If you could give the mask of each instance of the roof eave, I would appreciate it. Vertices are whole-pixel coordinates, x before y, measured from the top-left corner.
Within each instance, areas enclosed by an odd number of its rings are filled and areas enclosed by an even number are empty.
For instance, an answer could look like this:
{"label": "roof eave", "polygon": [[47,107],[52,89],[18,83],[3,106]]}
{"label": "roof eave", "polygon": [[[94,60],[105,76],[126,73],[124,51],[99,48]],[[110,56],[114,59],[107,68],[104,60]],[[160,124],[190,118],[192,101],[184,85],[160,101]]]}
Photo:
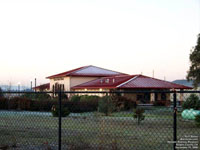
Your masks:
{"label": "roof eave", "polygon": [[177,86],[177,88],[171,87],[120,87],[118,88],[125,89],[193,89],[189,87],[188,88],[182,87],[178,88]]}
{"label": "roof eave", "polygon": [[70,88],[75,90],[76,89],[116,89],[116,87],[74,87]]}

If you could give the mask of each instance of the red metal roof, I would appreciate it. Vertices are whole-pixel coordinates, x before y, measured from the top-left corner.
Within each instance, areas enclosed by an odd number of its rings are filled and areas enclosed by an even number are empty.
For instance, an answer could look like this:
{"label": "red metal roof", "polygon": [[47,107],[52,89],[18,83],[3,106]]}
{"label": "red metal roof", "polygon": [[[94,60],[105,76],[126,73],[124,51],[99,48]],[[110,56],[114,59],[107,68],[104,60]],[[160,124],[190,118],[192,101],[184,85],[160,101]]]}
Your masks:
{"label": "red metal roof", "polygon": [[50,87],[50,83],[45,83],[47,84],[38,85],[40,86],[33,87],[33,89],[38,89],[43,90],[48,89],[49,91]]}
{"label": "red metal roof", "polygon": [[101,68],[99,67],[93,66],[89,65],[91,66],[86,66],[78,68],[68,71],[54,75],[48,77],[46,77],[50,79],[53,78],[61,77],[70,76],[76,76],[91,77],[104,77],[109,76],[124,75],[128,75],[123,73],[122,73],[106,69]]}
{"label": "red metal roof", "polygon": [[125,82],[130,79],[134,77],[135,76],[127,75],[120,75],[122,76],[109,77],[105,77],[98,79],[93,80],[79,85],[72,87],[72,89],[76,89],[89,88],[116,88],[116,86],[118,86],[120,84]]}
{"label": "red metal roof", "polygon": [[141,75],[121,75],[123,76],[105,77],[98,79],[72,87],[72,89],[83,89],[85,88],[90,89],[105,88],[109,89],[113,88],[118,89],[125,89],[123,88],[132,89],[191,89],[193,88],[181,85],[166,81],[153,78]]}
{"label": "red metal roof", "polygon": [[186,87],[188,86],[181,85],[166,81],[158,79],[145,76],[141,75],[138,75],[135,79],[119,87],[122,88],[133,88],[150,89],[193,89],[190,87]]}
{"label": "red metal roof", "polygon": [[50,80],[50,78],[63,77],[69,75],[69,74],[81,69],[85,67],[81,67],[79,68],[78,68],[68,71],[54,75],[47,77],[45,78],[49,78]]}

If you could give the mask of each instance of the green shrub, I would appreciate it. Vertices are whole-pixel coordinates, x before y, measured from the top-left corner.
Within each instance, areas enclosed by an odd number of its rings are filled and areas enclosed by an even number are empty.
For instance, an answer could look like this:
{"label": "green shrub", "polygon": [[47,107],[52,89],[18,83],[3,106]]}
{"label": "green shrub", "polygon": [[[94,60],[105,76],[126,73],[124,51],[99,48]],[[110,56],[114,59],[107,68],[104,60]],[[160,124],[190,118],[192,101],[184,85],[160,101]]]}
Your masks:
{"label": "green shrub", "polygon": [[36,100],[32,100],[31,103],[30,110],[33,111],[49,111],[47,112],[51,111],[52,106],[58,104],[58,100],[44,100],[40,101]]}
{"label": "green shrub", "polygon": [[120,96],[114,95],[112,97],[113,102],[115,106],[116,111],[127,110],[129,110],[137,107],[137,105],[136,101],[133,100],[124,96]]}
{"label": "green shrub", "polygon": [[3,98],[4,96],[3,92],[0,86],[0,98]]}
{"label": "green shrub", "polygon": [[100,97],[98,96],[91,96],[87,95],[83,95],[80,97],[80,101],[83,102],[92,102],[100,99]]}
{"label": "green shrub", "polygon": [[45,93],[26,93],[24,94],[20,97],[25,98],[26,98],[34,100],[44,100],[51,99],[51,96],[49,94]]}
{"label": "green shrub", "polygon": [[[13,97],[15,98],[8,99],[4,98],[0,98],[0,109],[7,109],[20,110],[39,111],[51,112],[51,109],[53,105],[58,105],[58,99],[54,98],[55,99],[45,100],[33,100],[25,98],[19,97]],[[98,100],[93,99],[92,101],[74,102],[66,100],[62,100],[62,106],[66,107],[68,108],[70,112],[77,113],[88,112],[97,111],[98,105]]]}
{"label": "green shrub", "polygon": [[[59,115],[59,107],[55,105],[53,105],[51,110],[53,117],[58,117]],[[69,109],[66,107],[61,107],[61,117],[67,117],[70,113]]]}
{"label": "green shrub", "polygon": [[29,110],[30,108],[30,106],[31,100],[26,98],[22,98],[18,100],[18,109],[23,110]]}
{"label": "green shrub", "polygon": [[81,97],[78,95],[73,95],[70,100],[72,102],[79,102]]}
{"label": "green shrub", "polygon": [[1,97],[0,100],[0,109],[8,109],[8,99]]}
{"label": "green shrub", "polygon": [[36,99],[43,100],[51,99],[51,96],[47,93],[39,93],[37,94],[36,95]]}
{"label": "green shrub", "polygon": [[99,99],[101,97],[97,96],[84,95],[78,96],[80,95],[73,95],[70,100],[70,101],[75,102],[91,102]]}
{"label": "green shrub", "polygon": [[113,102],[111,97],[109,96],[105,96],[103,97],[99,100],[98,107],[98,111],[103,113],[107,116],[115,110],[115,106]]}
{"label": "green shrub", "polygon": [[200,129],[200,114],[198,114],[197,116],[196,114],[195,121],[195,122],[198,128],[199,127]]}
{"label": "green shrub", "polygon": [[73,95],[70,100],[70,101],[63,103],[63,105],[69,108],[70,112],[77,113],[86,112],[97,111],[98,106],[98,102],[100,98],[101,97],[96,96],[82,95],[83,96]]}
{"label": "green shrub", "polygon": [[129,99],[127,99],[124,103],[124,110],[129,110],[137,107],[137,105],[136,101],[133,101]]}
{"label": "green shrub", "polygon": [[8,107],[8,109],[24,110],[30,110],[30,108],[31,100],[27,98],[18,97],[15,97],[11,98],[11,99],[7,101]]}
{"label": "green shrub", "polygon": [[135,109],[134,110],[134,115],[133,116],[136,120],[137,118],[138,125],[141,124],[139,123],[145,119],[144,112],[146,111],[142,108],[137,108]]}
{"label": "green shrub", "polygon": [[182,104],[183,109],[193,109],[197,110],[200,109],[200,100],[198,96],[194,94],[191,94],[186,100],[183,104],[183,106]]}
{"label": "green shrub", "polygon": [[86,95],[82,95],[81,97],[80,95],[80,100],[81,102],[86,101],[90,101],[90,99],[91,101],[90,96]]}
{"label": "green shrub", "polygon": [[91,102],[74,102],[68,101],[62,102],[62,105],[66,107],[71,111],[69,112],[77,113],[88,112],[97,111],[98,105],[98,101],[95,100]]}

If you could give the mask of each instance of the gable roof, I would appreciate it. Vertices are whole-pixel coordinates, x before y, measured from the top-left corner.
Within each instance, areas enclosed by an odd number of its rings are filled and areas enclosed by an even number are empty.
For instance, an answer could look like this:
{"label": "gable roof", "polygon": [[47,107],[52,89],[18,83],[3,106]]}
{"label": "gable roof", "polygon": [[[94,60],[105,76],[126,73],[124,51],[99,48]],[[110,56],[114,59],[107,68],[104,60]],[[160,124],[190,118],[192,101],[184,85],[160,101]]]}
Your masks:
{"label": "gable roof", "polygon": [[119,87],[122,88],[138,88],[149,89],[147,88],[154,89],[191,89],[191,87],[183,86],[185,85],[176,84],[171,82],[158,79],[149,77],[142,75],[138,75],[135,79]]}
{"label": "gable roof", "polygon": [[100,88],[115,89],[119,88],[126,89],[191,89],[191,87],[186,86],[177,84],[170,82],[153,78],[142,75],[121,75],[123,76],[105,77],[91,81],[85,83],[72,87],[72,89],[81,89],[86,88],[91,89]]}
{"label": "gable roof", "polygon": [[50,83],[45,83],[47,84],[38,85],[40,86],[33,87],[33,89],[37,89],[42,90],[48,89],[49,91],[50,87]]}
{"label": "gable roof", "polygon": [[78,68],[68,71],[54,75],[48,77],[46,78],[52,79],[50,78],[55,78],[69,76],[75,76],[96,77],[104,77],[109,76],[124,75],[128,75],[123,73],[122,73],[106,69],[90,65],[91,66],[86,66]]}
{"label": "gable roof", "polygon": [[98,79],[93,80],[79,85],[72,87],[72,89],[90,88],[115,88],[119,85],[125,82],[134,77],[135,76],[129,75],[120,75],[122,76],[109,77],[105,77]]}

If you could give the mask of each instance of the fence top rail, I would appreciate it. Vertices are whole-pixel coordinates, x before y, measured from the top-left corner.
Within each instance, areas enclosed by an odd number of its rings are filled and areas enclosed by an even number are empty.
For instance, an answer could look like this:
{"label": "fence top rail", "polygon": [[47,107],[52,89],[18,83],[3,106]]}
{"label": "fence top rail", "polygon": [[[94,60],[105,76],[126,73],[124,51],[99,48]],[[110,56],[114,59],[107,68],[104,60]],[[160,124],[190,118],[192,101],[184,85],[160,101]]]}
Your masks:
{"label": "fence top rail", "polygon": [[162,90],[164,91],[156,90],[147,90],[149,91],[141,90],[136,90],[138,91],[134,90],[136,91],[55,91],[57,92],[49,91],[38,92],[30,91],[4,91],[1,93],[6,94],[27,94],[25,93],[30,94],[50,94],[57,93],[55,94],[59,93],[72,94],[115,94],[120,93],[118,94],[123,93],[129,94],[140,93],[200,93],[200,91],[180,91],[172,90],[174,91]]}

